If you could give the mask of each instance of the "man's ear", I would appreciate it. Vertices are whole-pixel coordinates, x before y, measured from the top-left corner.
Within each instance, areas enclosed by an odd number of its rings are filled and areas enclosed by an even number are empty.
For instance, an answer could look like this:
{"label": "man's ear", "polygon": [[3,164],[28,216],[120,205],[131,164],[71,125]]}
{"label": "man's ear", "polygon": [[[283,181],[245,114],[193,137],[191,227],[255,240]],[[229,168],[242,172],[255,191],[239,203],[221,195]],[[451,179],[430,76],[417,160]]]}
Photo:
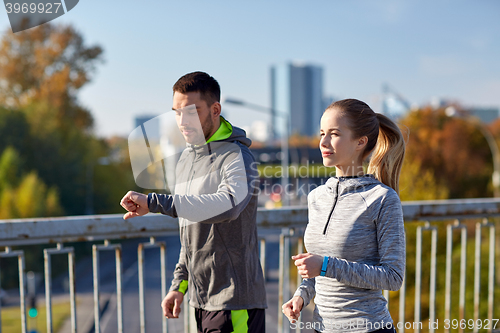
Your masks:
{"label": "man's ear", "polygon": [[368,140],[367,136],[364,136],[358,139],[358,143],[356,149],[357,150],[364,150],[368,142]]}
{"label": "man's ear", "polygon": [[215,118],[219,117],[221,114],[221,104],[219,102],[215,102],[210,106],[211,115]]}

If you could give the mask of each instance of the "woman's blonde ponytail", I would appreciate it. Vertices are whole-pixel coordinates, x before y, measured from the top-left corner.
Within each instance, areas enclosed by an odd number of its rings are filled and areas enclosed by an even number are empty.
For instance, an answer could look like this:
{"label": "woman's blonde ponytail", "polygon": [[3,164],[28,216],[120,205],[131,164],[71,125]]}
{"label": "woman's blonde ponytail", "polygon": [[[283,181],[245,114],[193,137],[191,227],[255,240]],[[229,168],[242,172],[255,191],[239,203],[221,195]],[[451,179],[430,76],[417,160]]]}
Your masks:
{"label": "woman's blonde ponytail", "polygon": [[401,131],[395,122],[383,115],[377,113],[376,116],[379,123],[379,132],[376,146],[372,154],[368,168],[368,172],[374,175],[379,181],[392,188],[399,194],[399,179],[405,153],[405,142]]}

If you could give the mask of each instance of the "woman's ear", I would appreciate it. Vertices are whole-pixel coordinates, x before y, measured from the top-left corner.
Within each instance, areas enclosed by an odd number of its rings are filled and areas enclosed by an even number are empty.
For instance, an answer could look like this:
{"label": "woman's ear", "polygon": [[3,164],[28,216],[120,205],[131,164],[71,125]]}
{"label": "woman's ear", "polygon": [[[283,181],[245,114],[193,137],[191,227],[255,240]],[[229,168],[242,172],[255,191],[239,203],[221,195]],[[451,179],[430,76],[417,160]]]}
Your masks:
{"label": "woman's ear", "polygon": [[358,139],[358,143],[356,149],[357,150],[364,150],[368,142],[368,140],[367,136],[364,136]]}

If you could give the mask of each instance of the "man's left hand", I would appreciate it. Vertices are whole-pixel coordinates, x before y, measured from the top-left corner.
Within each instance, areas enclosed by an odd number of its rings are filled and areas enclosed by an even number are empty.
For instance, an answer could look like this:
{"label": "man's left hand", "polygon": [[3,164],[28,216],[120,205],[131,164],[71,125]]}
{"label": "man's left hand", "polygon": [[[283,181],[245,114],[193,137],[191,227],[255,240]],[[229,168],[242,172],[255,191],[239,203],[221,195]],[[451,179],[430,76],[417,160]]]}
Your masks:
{"label": "man's left hand", "polygon": [[144,215],[148,213],[149,211],[147,200],[147,195],[139,193],[133,191],[129,191],[121,200],[120,205],[128,211],[123,217],[126,221],[126,219]]}

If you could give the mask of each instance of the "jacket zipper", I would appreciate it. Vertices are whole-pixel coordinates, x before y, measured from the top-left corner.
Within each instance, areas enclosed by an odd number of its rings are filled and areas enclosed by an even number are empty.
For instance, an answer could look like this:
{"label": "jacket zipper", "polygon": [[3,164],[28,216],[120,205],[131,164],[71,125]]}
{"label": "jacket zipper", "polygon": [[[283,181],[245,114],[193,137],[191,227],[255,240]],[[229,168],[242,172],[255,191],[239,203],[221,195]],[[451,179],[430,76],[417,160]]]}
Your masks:
{"label": "jacket zipper", "polygon": [[336,190],[336,194],[333,206],[330,212],[324,228],[323,235],[326,235],[326,232],[332,215],[336,206],[338,200],[339,194],[339,189],[340,179],[337,184]]}
{"label": "jacket zipper", "polygon": [[[191,266],[192,262],[190,253],[189,248],[190,248],[187,236],[187,223],[184,230],[184,239],[186,247],[186,255],[188,259],[187,265],[188,275],[188,279],[191,279],[192,285],[196,288],[193,292],[197,298],[198,304],[202,304],[201,298],[199,297],[198,288],[196,281],[192,272]],[[196,150],[193,149],[194,156],[189,173],[191,174],[188,178],[186,192],[188,194],[190,194],[190,189],[192,181],[194,177],[195,171],[193,168],[194,163],[196,159],[196,154],[197,156]]]}
{"label": "jacket zipper", "polygon": [[190,195],[190,189],[192,181],[194,177],[195,171],[193,167],[194,164],[197,156],[196,151],[193,149],[194,156],[189,173],[189,176],[187,180],[186,194]]}

